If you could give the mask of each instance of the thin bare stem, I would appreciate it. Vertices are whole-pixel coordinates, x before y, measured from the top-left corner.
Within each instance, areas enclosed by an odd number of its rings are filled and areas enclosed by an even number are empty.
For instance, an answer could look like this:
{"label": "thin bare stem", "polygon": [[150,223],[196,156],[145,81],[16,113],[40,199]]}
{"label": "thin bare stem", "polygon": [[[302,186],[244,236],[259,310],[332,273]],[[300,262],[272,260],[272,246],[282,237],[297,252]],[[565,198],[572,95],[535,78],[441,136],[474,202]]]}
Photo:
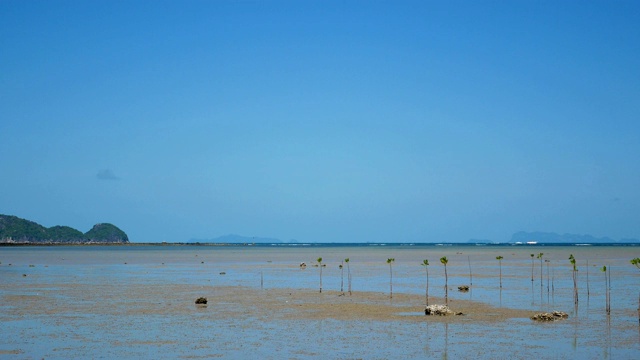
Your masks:
{"label": "thin bare stem", "polygon": [[586,263],[586,271],[587,289],[587,297],[589,300],[590,293],[589,276],[589,263],[587,258]]}
{"label": "thin bare stem", "polygon": [[320,269],[320,273],[319,271],[320,277],[320,286],[319,291],[321,294],[322,290],[322,259],[321,257],[317,259],[318,265]]}
{"label": "thin bare stem", "polygon": [[470,281],[470,286],[474,285],[473,284],[472,279],[472,273],[470,260],[470,256],[468,256],[469,273]]}
{"label": "thin bare stem", "polygon": [[530,254],[531,258],[531,263],[532,267],[531,268],[531,282],[535,281],[534,280],[534,254]]}
{"label": "thin bare stem", "polygon": [[343,260],[339,267],[341,271],[341,289],[340,287],[341,294],[345,295],[344,294],[344,262]]}
{"label": "thin bare stem", "polygon": [[394,258],[388,258],[387,261],[388,265],[389,263],[390,273],[390,297],[391,299],[393,295],[392,278],[393,280],[392,264],[395,260]]}
{"label": "thin bare stem", "polygon": [[349,264],[350,260],[351,259],[347,258],[343,261],[347,263],[347,275],[348,287],[348,291],[350,296],[352,295],[351,280],[350,266]]}
{"label": "thin bare stem", "polygon": [[446,257],[442,257],[440,260],[443,265],[444,265],[445,275],[445,304],[448,305],[448,283],[447,266],[448,260]]}

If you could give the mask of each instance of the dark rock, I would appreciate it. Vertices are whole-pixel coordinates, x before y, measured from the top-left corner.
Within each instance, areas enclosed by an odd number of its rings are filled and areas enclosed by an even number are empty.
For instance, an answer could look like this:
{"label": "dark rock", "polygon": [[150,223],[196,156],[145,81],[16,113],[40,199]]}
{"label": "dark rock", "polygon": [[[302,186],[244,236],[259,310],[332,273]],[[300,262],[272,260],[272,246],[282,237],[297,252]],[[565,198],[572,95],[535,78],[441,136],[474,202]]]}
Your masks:
{"label": "dark rock", "polygon": [[197,304],[206,305],[208,301],[207,302],[207,298],[203,297],[198,297],[200,298],[196,299],[195,304]]}
{"label": "dark rock", "polygon": [[450,310],[448,306],[444,305],[439,305],[435,304],[437,305],[430,305],[425,308],[425,315],[432,315],[443,316],[450,315],[454,314],[454,312]]}
{"label": "dark rock", "polygon": [[530,318],[531,320],[538,321],[542,321],[544,322],[561,320],[566,319],[568,318],[568,314],[564,312],[558,311],[554,311],[551,313],[540,313],[536,314]]}

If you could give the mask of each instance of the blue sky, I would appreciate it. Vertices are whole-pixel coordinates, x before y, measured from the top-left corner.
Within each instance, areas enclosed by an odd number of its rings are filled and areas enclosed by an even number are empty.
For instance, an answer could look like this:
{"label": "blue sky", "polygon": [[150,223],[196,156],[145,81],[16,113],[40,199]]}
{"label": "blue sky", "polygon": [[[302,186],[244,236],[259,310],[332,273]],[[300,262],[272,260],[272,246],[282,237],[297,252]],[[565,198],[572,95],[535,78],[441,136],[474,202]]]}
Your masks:
{"label": "blue sky", "polygon": [[48,225],[68,225],[85,232],[98,222],[114,222],[136,242],[179,241],[216,237],[230,233],[311,242],[397,242],[467,241],[472,238],[506,242],[515,231],[545,231],[640,239],[640,2],[631,1],[16,1],[2,0],[0,6],[0,211]]}

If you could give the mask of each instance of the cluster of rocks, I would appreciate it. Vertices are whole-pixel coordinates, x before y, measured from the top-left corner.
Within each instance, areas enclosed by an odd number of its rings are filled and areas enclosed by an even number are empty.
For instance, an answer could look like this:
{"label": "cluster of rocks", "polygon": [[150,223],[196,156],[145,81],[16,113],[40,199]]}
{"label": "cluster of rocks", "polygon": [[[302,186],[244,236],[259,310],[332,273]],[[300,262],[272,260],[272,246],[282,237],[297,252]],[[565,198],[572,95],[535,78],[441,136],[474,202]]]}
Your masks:
{"label": "cluster of rocks", "polygon": [[551,313],[539,313],[534,315],[529,319],[536,321],[540,321],[544,322],[562,320],[562,319],[566,319],[568,318],[568,314],[564,312],[558,311],[554,311]]}

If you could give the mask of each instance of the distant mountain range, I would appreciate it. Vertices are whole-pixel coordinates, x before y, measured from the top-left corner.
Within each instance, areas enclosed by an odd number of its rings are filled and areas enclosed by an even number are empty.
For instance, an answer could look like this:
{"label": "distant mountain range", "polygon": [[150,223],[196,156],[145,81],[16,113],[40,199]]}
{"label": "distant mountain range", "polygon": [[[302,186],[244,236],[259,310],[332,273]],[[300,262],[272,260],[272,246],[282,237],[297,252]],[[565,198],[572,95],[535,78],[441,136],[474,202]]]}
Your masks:
{"label": "distant mountain range", "polygon": [[[103,223],[94,225],[92,229],[84,233],[67,226],[55,226],[48,228],[29,220],[10,215],[0,215],[0,244],[90,244],[129,243],[128,235],[113,224]],[[608,237],[597,238],[591,235],[561,234],[550,232],[530,232],[520,231],[513,234],[508,243],[520,243],[575,244],[640,243],[640,239],[628,238],[616,240]],[[246,244],[259,243],[299,243],[295,240],[283,241],[276,238],[243,236],[235,234],[230,234],[214,238],[206,239],[190,239],[188,243]],[[492,243],[492,241],[483,239],[471,239],[466,243]]]}
{"label": "distant mountain range", "polygon": [[546,243],[573,243],[577,244],[600,243],[640,243],[640,240],[631,238],[627,239],[614,240],[608,237],[598,238],[590,235],[566,234],[561,234],[550,232],[529,232],[521,231],[513,234],[509,243],[525,243],[529,242]]}
{"label": "distant mountain range", "polygon": [[[209,239],[190,239],[188,243],[284,243],[286,242],[279,239],[263,237],[252,237],[244,236],[233,234],[226,235]],[[291,240],[286,243],[297,243],[297,240]]]}
{"label": "distant mountain range", "polygon": [[[617,243],[640,243],[640,240],[631,238],[616,240],[607,237],[599,238],[589,235],[567,234],[561,234],[549,232],[529,232],[521,231],[513,234],[511,238],[507,243],[529,243],[568,244],[583,244],[592,243],[596,244]],[[258,237],[251,237],[234,234],[230,234],[214,238],[206,239],[190,239],[187,243],[206,243],[229,244],[274,243],[274,244],[283,243],[299,243],[295,240],[285,241],[276,238]],[[486,239],[470,239],[466,243],[493,243],[493,241]]]}
{"label": "distant mountain range", "polygon": [[112,243],[129,243],[128,236],[121,230],[114,225],[106,223],[97,224],[90,230],[84,233],[67,226],[55,226],[47,228],[32,221],[9,215],[0,215],[0,244],[88,244],[99,243],[103,244]]}

